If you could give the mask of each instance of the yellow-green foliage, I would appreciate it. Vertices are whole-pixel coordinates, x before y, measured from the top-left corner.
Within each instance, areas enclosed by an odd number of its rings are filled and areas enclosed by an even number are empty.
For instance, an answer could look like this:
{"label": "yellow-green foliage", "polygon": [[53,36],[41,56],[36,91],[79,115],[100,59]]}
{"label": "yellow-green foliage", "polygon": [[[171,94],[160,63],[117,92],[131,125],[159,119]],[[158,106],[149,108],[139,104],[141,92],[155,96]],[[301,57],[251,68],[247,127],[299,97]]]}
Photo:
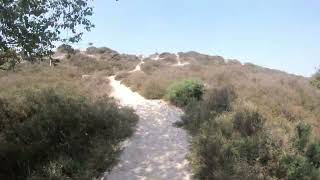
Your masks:
{"label": "yellow-green foliage", "polygon": [[201,100],[204,93],[204,86],[202,82],[201,81],[193,80],[184,80],[184,81],[173,83],[168,89],[166,94],[166,98],[172,103],[176,105],[181,107],[185,106],[194,100],[198,101]]}

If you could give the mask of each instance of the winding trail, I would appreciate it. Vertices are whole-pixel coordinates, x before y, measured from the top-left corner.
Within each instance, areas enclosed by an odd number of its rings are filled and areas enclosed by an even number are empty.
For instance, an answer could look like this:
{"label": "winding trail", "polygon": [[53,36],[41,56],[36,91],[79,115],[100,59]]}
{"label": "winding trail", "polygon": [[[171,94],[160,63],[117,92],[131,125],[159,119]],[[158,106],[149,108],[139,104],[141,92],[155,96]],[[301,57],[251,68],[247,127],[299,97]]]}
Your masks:
{"label": "winding trail", "polygon": [[145,63],[144,62],[143,58],[144,57],[140,58],[140,63],[136,66],[134,70],[128,72],[130,73],[137,72],[137,71],[141,71],[141,65]]}
{"label": "winding trail", "polygon": [[182,63],[180,57],[180,56],[177,52],[176,55],[177,64],[172,65],[175,66],[185,66],[191,64],[188,62]]}
{"label": "winding trail", "polygon": [[[113,89],[111,96],[118,100],[121,106],[128,106],[133,108],[140,117],[135,134],[128,140],[124,144],[124,151],[123,151],[118,164],[110,173],[107,173],[103,179],[108,180],[189,180],[191,176],[191,171],[188,160],[186,158],[188,151],[188,137],[185,131],[180,128],[174,127],[173,123],[179,121],[182,114],[181,110],[161,100],[148,100],[124,85],[119,81],[115,80],[115,76],[109,77],[109,79]],[[131,72],[140,71],[140,66],[143,62],[143,59],[140,64]]]}

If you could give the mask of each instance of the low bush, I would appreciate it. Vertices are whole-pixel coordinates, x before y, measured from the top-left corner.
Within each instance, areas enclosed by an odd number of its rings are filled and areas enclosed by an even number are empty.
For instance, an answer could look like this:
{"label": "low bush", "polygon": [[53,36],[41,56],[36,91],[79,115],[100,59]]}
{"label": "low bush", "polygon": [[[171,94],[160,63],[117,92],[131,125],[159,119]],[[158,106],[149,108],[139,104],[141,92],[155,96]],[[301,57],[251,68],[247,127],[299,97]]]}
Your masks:
{"label": "low bush", "polygon": [[299,179],[312,180],[316,180],[320,178],[320,172],[318,168],[314,167],[306,157],[299,155],[284,155],[280,162],[279,168],[277,170],[277,174],[278,178],[282,179],[295,180]]}
{"label": "low bush", "polygon": [[[308,146],[312,130],[308,124],[304,123],[299,123],[296,128],[296,134],[294,139],[286,145],[287,149],[277,138],[276,140],[267,125],[266,127],[267,118],[253,104],[239,101],[233,105],[236,95],[232,87],[218,88],[209,90],[202,100],[189,103],[185,109],[185,113],[180,124],[189,131],[193,137],[191,148],[191,162],[195,179],[205,179],[209,180],[222,179],[238,179],[242,180],[253,179],[319,179],[320,175],[319,165],[320,149],[317,144],[312,144]],[[308,145],[307,151],[304,150]]]}
{"label": "low bush", "polygon": [[130,74],[129,72],[121,72],[117,74],[115,78],[116,80],[120,80],[120,81],[128,77]]}
{"label": "low bush", "polygon": [[[269,137],[270,135],[265,131],[258,131],[250,136],[246,134],[241,136],[242,133],[240,129],[235,126],[238,117],[238,113],[242,114],[243,111],[249,112],[251,114],[259,114],[255,116],[261,117],[262,115],[257,112],[245,108],[245,110],[238,110],[234,113],[230,112],[226,112],[216,116],[201,125],[199,132],[194,138],[192,142],[192,154],[191,159],[194,170],[194,174],[196,179],[257,179],[264,179],[263,173],[266,177],[269,176],[268,167],[277,157],[273,156],[278,149],[278,148]],[[243,116],[242,121],[251,123],[253,116]]]}
{"label": "low bush", "polygon": [[[253,179],[286,179],[290,180],[301,179],[315,180],[320,178],[320,146],[318,143],[309,145],[305,153],[296,146],[296,141],[291,141],[288,149],[279,144],[265,125],[266,118],[255,108],[245,105],[242,107],[237,107],[232,111],[213,114],[198,127],[198,133],[193,134],[191,153],[191,163],[193,167],[195,179],[206,179],[210,180],[221,179],[238,179],[242,180]],[[308,126],[299,124],[297,127],[297,137],[303,137],[307,142],[304,146],[309,142],[309,136],[301,135],[301,131],[308,134],[309,130]]]}
{"label": "low bush", "polygon": [[131,109],[123,108],[119,109],[112,99],[105,98],[98,101],[94,101],[71,93],[50,89],[37,91],[29,91],[21,102],[9,102],[5,99],[0,99],[0,179],[16,180],[23,179],[91,179],[100,175],[106,170],[110,169],[115,162],[120,149],[119,143],[132,134],[135,125],[137,121],[137,117]]}
{"label": "low bush", "polygon": [[188,104],[194,100],[201,100],[203,95],[205,91],[203,82],[196,80],[183,80],[185,81],[178,82],[171,85],[168,89],[166,94],[166,98],[172,103],[175,105],[182,107],[186,106]]}
{"label": "low bush", "polygon": [[291,150],[284,150],[279,161],[279,165],[276,171],[275,170],[277,178],[284,179],[309,179],[313,180],[320,179],[320,147],[319,143],[313,143],[309,144],[311,140],[310,136],[312,131],[311,126],[304,122],[300,122],[296,127],[296,133],[295,138],[291,143]]}
{"label": "low bush", "polygon": [[68,62],[73,66],[78,67],[79,69],[85,73],[90,73],[100,71],[104,71],[102,70],[109,71],[111,75],[112,72],[113,74],[113,68],[110,63],[109,63],[105,61],[100,61],[94,58],[88,57],[84,55],[80,54],[76,54],[76,55],[71,56]]}
{"label": "low bush", "polygon": [[232,110],[232,104],[233,102],[237,97],[236,93],[233,87],[231,86],[225,86],[218,88],[210,89],[205,97],[206,107],[207,107],[211,110],[213,110],[217,112],[217,113],[221,113],[223,112]]}
{"label": "low bush", "polygon": [[320,70],[319,70],[313,75],[312,79],[311,84],[317,88],[320,89]]}
{"label": "low bush", "polygon": [[260,131],[263,129],[266,119],[256,110],[245,108],[246,109],[242,109],[236,112],[234,118],[234,126],[242,135],[246,136],[250,136],[255,135]]}
{"label": "low bush", "polygon": [[306,152],[306,155],[311,163],[317,168],[320,168],[320,143],[318,142],[319,143],[314,143],[310,145],[309,146]]}
{"label": "low bush", "polygon": [[194,100],[189,103],[186,107],[185,110],[185,114],[182,118],[182,122],[178,123],[182,125],[193,134],[197,133],[198,130],[201,125],[217,115],[224,112],[229,111],[232,109],[232,104],[233,102],[236,98],[236,94],[232,87],[226,86],[226,87],[210,89],[206,91],[206,93],[202,101],[198,101]]}
{"label": "low bush", "polygon": [[165,66],[164,65],[162,62],[150,60],[148,61],[146,61],[143,65],[142,63],[141,70],[147,74],[149,74],[149,75],[153,73],[155,71]]}
{"label": "low bush", "polygon": [[297,132],[296,136],[294,140],[295,140],[295,144],[298,150],[304,152],[304,151],[306,147],[309,142],[312,131],[311,126],[308,124],[304,122],[300,122],[297,126],[296,128],[296,132]]}
{"label": "low bush", "polygon": [[161,83],[157,83],[159,82],[152,80],[150,80],[146,82],[145,81],[145,85],[141,91],[141,94],[148,99],[160,99],[165,95],[166,91],[165,87],[161,86]]}

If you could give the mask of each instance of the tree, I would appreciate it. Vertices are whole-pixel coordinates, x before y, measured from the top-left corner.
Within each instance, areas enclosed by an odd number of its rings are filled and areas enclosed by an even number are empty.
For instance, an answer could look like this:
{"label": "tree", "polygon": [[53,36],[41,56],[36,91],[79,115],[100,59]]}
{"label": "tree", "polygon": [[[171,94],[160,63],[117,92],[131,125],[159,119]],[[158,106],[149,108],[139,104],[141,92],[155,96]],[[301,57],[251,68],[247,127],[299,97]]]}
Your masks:
{"label": "tree", "polygon": [[10,50],[6,52],[5,53],[0,51],[0,70],[12,70],[14,71],[16,65],[20,60],[20,59],[17,55],[15,51],[11,50]]}
{"label": "tree", "polygon": [[[69,42],[79,42],[84,31],[90,31],[94,26],[88,18],[92,15],[93,8],[89,4],[87,0],[0,0],[0,55],[0,65],[11,60],[13,56],[9,55],[10,59],[5,58],[14,51],[16,62],[20,59],[31,61],[38,60],[53,53],[52,49],[55,47],[54,42],[58,41]],[[67,32],[67,35],[63,35],[62,31]]]}

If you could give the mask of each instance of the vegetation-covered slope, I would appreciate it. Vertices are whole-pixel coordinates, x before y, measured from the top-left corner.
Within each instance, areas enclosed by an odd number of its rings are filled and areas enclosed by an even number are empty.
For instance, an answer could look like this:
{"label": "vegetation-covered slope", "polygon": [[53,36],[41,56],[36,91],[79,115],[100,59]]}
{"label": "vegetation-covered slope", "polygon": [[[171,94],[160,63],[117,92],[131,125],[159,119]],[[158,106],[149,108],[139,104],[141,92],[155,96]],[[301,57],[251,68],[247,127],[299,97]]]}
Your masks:
{"label": "vegetation-covered slope", "polygon": [[225,60],[221,57],[204,55],[193,52],[187,53],[180,53],[180,58],[182,62],[190,62],[190,64],[185,66],[179,67],[171,66],[177,61],[173,59],[171,64],[166,64],[172,56],[156,60],[146,59],[142,67],[143,72],[139,72],[130,74],[124,74],[118,77],[123,78],[125,83],[146,97],[153,98],[163,98],[166,93],[167,88],[174,82],[189,79],[195,79],[203,81],[207,89],[229,86],[233,87],[238,96],[238,101],[246,101],[255,104],[270,119],[269,123],[274,123],[281,126],[281,123],[288,124],[301,120],[307,121],[311,123],[316,127],[318,126],[318,117],[320,117],[320,92],[310,84],[310,79],[303,77],[289,74],[279,71],[265,68],[248,63],[243,65],[239,62],[235,60]]}
{"label": "vegetation-covered slope", "polygon": [[[47,60],[36,64],[23,63],[17,66],[15,71],[0,71],[0,165],[0,179],[91,179],[102,175],[105,171],[109,170],[116,161],[120,150],[120,142],[132,134],[138,118],[130,108],[119,108],[113,99],[107,97],[110,88],[107,77],[121,70],[132,70],[139,61],[136,56],[123,55],[113,52],[118,58],[109,57],[110,52],[95,53],[81,52],[72,50],[70,55],[58,52],[57,56],[64,57],[56,67],[50,67]],[[105,55],[104,59],[99,57]]]}
{"label": "vegetation-covered slope", "polygon": [[[320,92],[317,88],[317,78],[316,74],[311,84],[309,78],[289,74],[280,71],[268,69],[251,64],[242,64],[235,60],[226,60],[219,56],[209,56],[193,52],[174,54],[166,53],[153,55],[145,59],[140,71],[127,72],[134,69],[140,60],[135,56],[121,54],[108,48],[99,48],[89,47],[86,52],[70,49],[60,48],[57,57],[62,57],[67,54],[56,67],[49,67],[49,62],[45,60],[38,64],[21,63],[14,71],[0,71],[0,94],[1,104],[0,117],[1,121],[0,132],[1,141],[0,154],[3,162],[0,171],[1,178],[8,179],[42,178],[73,179],[87,179],[111,168],[115,161],[119,150],[119,142],[131,134],[137,118],[131,110],[117,108],[112,100],[106,97],[110,88],[106,77],[118,73],[117,79],[122,79],[124,83],[148,98],[155,99],[164,98],[184,109],[185,114],[181,122],[177,124],[186,129],[192,136],[190,159],[193,166],[194,178],[199,179],[319,179],[320,149],[319,140]],[[79,146],[80,142],[87,146]]]}
{"label": "vegetation-covered slope", "polygon": [[[172,91],[171,84],[178,82],[182,83],[189,79],[204,83],[205,89],[205,94],[200,100],[191,96],[182,106],[186,113],[180,125],[187,129],[193,137],[191,152],[191,157],[194,173],[196,179],[320,179],[319,162],[319,141],[320,93],[318,89],[311,85],[310,79],[275,70],[265,68],[248,63],[242,64],[235,60],[226,60],[218,56],[209,56],[193,52],[175,54],[166,53],[146,58],[142,68],[143,72],[139,72],[131,74],[123,74],[118,77],[123,79],[125,83],[149,98],[165,98],[176,92],[176,88]],[[193,86],[187,84],[179,86],[185,88],[185,93],[192,92]],[[174,104],[182,98],[176,95],[176,99],[168,98]],[[177,66],[178,61],[186,64],[182,66]]]}

